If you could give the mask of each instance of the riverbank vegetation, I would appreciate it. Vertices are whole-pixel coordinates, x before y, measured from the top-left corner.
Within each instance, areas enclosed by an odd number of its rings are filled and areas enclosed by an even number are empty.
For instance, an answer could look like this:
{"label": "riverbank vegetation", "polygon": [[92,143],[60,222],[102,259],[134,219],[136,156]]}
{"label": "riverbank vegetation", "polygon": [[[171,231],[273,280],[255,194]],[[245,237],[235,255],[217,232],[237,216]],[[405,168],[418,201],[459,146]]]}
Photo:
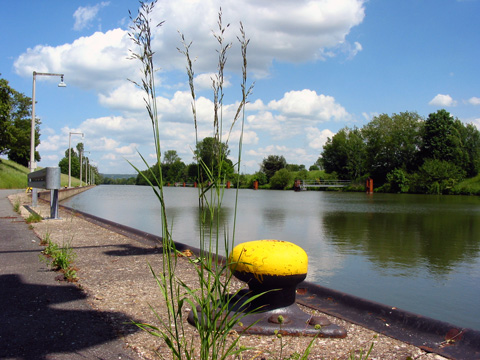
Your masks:
{"label": "riverbank vegetation", "polygon": [[341,179],[353,180],[360,182],[369,177],[373,178],[377,186],[376,191],[400,193],[447,194],[478,194],[478,175],[480,168],[480,131],[472,124],[465,124],[443,109],[431,114],[425,120],[415,112],[407,112],[391,115],[383,114],[375,117],[362,128],[343,128],[325,143],[321,157],[321,162],[328,173],[335,173]]}
{"label": "riverbank vegetation", "polygon": [[[318,160],[307,170],[304,164],[288,164],[282,155],[270,155],[263,159],[259,170],[253,174],[236,173],[231,162],[223,164],[226,178],[233,186],[237,185],[241,188],[253,188],[256,181],[260,189],[293,189],[296,179],[309,181],[328,180],[349,180],[350,184],[343,191],[365,191],[365,181],[369,178],[373,178],[376,192],[435,194],[445,194],[480,195],[480,131],[472,124],[464,124],[444,110],[439,110],[425,119],[415,112],[406,112],[391,115],[383,114],[375,117],[362,128],[343,128],[326,142]],[[198,181],[198,169],[195,163],[185,165],[174,150],[167,150],[161,164],[165,185],[191,186]],[[213,148],[211,138],[206,138],[198,144],[194,157],[208,164],[212,158]],[[158,170],[156,165],[143,173],[148,176]],[[229,153],[228,146],[221,144],[226,160]],[[137,185],[145,184],[144,178],[139,175],[136,180]]]}

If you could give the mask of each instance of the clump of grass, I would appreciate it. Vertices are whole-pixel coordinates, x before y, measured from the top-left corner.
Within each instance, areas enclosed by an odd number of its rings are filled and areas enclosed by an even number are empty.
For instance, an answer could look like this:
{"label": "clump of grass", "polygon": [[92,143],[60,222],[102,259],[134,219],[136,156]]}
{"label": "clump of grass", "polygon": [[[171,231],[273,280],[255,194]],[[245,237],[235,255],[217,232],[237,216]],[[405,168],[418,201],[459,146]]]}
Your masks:
{"label": "clump of grass", "polygon": [[20,212],[20,201],[17,197],[14,202],[13,207],[14,211],[19,214]]}
{"label": "clump of grass", "polygon": [[43,220],[42,216],[41,216],[37,213],[31,213],[25,220],[27,224],[31,224],[41,222]]}
{"label": "clump of grass", "polygon": [[[282,330],[285,320],[283,316],[279,314],[277,321],[279,325],[279,329],[274,331],[274,336],[278,339],[280,343],[279,345],[279,349],[271,352],[273,356],[272,359],[285,360],[307,360],[315,341],[318,336],[318,334],[314,336],[305,349],[302,354],[296,351],[288,356],[284,356],[285,349],[288,344],[284,341],[284,337],[282,334]],[[315,325],[315,329],[320,330],[322,326],[318,325]]]}
{"label": "clump of grass", "polygon": [[368,360],[368,358],[373,349],[374,345],[373,341],[368,349],[369,350],[361,349],[357,351],[351,351],[349,356],[349,360]]}
{"label": "clump of grass", "polygon": [[[219,261],[220,242],[224,242],[225,253],[233,246],[235,230],[235,216],[232,237],[221,238],[220,224],[217,215],[222,205],[225,177],[223,144],[223,103],[224,69],[231,44],[224,42],[224,33],[228,27],[223,25],[221,10],[218,19],[218,30],[214,35],[219,45],[218,72],[212,80],[214,103],[213,123],[215,162],[217,166],[206,164],[199,158],[199,183],[200,231],[200,255],[195,266],[200,284],[200,288],[191,288],[175,275],[177,257],[170,254],[177,252],[168,225],[164,202],[159,119],[157,110],[153,55],[151,47],[151,22],[150,17],[156,2],[148,4],[142,2],[137,17],[133,18],[130,37],[140,52],[132,51],[131,58],[141,61],[143,80],[134,83],[144,90],[146,95],[144,99],[152,127],[158,168],[158,176],[140,154],[151,176],[152,181],[142,172],[134,166],[137,171],[151,187],[160,203],[161,207],[163,250],[163,270],[157,273],[150,268],[161,292],[167,311],[166,318],[162,317],[153,309],[160,326],[136,323],[139,327],[153,335],[162,338],[170,350],[174,359],[196,359],[198,351],[201,359],[224,359],[237,355],[247,348],[237,346],[239,337],[232,339],[230,332],[243,316],[230,311],[234,294],[230,294],[230,280],[233,274],[228,271],[228,264],[224,264]],[[247,65],[246,52],[248,41],[240,24],[241,35],[238,39],[241,45],[243,62],[242,98],[230,126],[230,132],[239,119],[242,127],[239,145],[238,172],[240,172],[242,137],[243,139],[244,108],[251,88],[246,86],[246,73]],[[192,111],[197,143],[199,143],[193,68],[190,52],[190,45],[181,34],[183,49],[179,50],[185,57],[187,62],[187,71],[192,99]],[[187,338],[182,315],[186,306],[192,309],[194,325],[197,329],[201,348],[195,349],[193,339]]]}
{"label": "clump of grass", "polygon": [[47,232],[43,240],[42,239],[40,244],[46,246],[42,253],[45,257],[40,257],[40,260],[44,261],[55,271],[60,271],[64,274],[64,278],[68,281],[72,282],[77,280],[77,274],[76,270],[73,266],[73,263],[77,255],[74,251],[69,242],[63,244],[63,246],[61,247],[50,239],[50,234]]}

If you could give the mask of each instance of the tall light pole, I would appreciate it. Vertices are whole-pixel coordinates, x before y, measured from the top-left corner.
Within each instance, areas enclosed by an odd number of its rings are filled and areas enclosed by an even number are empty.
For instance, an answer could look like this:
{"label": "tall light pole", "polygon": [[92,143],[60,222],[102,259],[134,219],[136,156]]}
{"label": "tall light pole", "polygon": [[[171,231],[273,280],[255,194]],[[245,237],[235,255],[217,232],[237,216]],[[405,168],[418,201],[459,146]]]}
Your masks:
{"label": "tall light pole", "polygon": [[71,185],[71,135],[74,134],[82,135],[82,139],[84,136],[84,134],[79,132],[69,132],[69,165],[68,182],[68,186],[70,189]]}
{"label": "tall light pole", "polygon": [[36,77],[37,75],[46,76],[61,76],[61,81],[58,85],[58,87],[66,87],[66,84],[63,82],[64,74],[48,73],[38,73],[33,70],[33,76],[32,99],[32,108],[31,131],[31,144],[30,155],[30,159],[29,168],[31,173],[36,169],[35,156],[35,103]]}
{"label": "tall light pole", "polygon": [[[35,107],[36,99],[35,101],[36,81],[36,75],[47,76],[61,76],[61,81],[58,85],[58,87],[67,87],[63,80],[64,74],[48,73],[38,73],[34,71],[33,72],[32,98],[32,107],[31,130],[31,140],[30,157],[29,168],[30,172],[34,172],[36,168],[35,155]],[[37,188],[34,187],[32,190],[32,206],[35,207],[37,206]]]}

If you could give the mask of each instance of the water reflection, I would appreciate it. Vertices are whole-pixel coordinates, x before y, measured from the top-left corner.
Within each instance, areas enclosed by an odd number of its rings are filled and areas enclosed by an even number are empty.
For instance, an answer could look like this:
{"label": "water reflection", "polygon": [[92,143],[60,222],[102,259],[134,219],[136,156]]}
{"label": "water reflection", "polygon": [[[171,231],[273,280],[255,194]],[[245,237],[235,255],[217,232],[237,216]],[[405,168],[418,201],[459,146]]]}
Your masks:
{"label": "water reflection", "polygon": [[333,212],[322,215],[322,220],[325,230],[329,235],[326,239],[337,248],[340,253],[348,253],[357,252],[365,256],[380,269],[397,269],[400,274],[409,274],[408,269],[424,266],[434,275],[445,275],[449,273],[460,263],[473,262],[478,258],[480,249],[480,223],[476,217],[461,211],[440,211],[399,212],[395,213],[383,212]]}
{"label": "water reflection", "polygon": [[267,227],[272,228],[272,227],[277,229],[278,231],[278,228],[282,229],[285,222],[286,214],[286,210],[284,209],[280,209],[276,208],[270,209],[264,208],[262,212],[263,218],[263,222]]}

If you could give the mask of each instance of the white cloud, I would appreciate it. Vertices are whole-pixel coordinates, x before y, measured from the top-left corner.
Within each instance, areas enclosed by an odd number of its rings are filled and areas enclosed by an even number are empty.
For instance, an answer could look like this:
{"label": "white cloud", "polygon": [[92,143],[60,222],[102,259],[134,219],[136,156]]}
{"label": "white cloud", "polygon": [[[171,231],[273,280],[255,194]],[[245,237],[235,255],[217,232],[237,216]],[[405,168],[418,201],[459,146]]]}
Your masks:
{"label": "white cloud", "polygon": [[83,7],[81,6],[74,12],[73,16],[75,20],[74,26],[74,30],[78,31],[82,30],[90,25],[97,15],[100,9],[109,5],[109,2],[102,2],[93,6],[87,6]]}
{"label": "white cloud", "polygon": [[472,105],[480,105],[480,98],[478,97],[472,97],[467,101]]}
{"label": "white cloud", "polygon": [[247,128],[250,129],[266,131],[276,139],[285,139],[290,138],[299,134],[304,134],[307,128],[311,128],[317,124],[332,121],[347,121],[351,119],[351,115],[341,105],[337,103],[333,97],[321,94],[319,95],[314,91],[306,89],[299,91],[292,91],[284,94],[281,99],[270,101],[266,107],[262,102],[253,105],[253,109],[263,109],[247,116]]}
{"label": "white cloud", "polygon": [[126,146],[123,146],[115,149],[115,152],[122,155],[131,155],[136,153],[136,148],[137,150],[138,145],[134,143],[133,143]]}
{"label": "white cloud", "polygon": [[456,106],[457,102],[458,101],[453,100],[453,99],[450,95],[438,94],[429,102],[429,105],[436,106],[447,107]]}
{"label": "white cloud", "polygon": [[[217,29],[218,8],[222,7],[224,21],[232,24],[231,29],[226,33],[227,41],[231,41],[234,47],[238,47],[237,34],[239,21],[243,22],[247,37],[251,39],[249,46],[249,71],[258,76],[265,76],[274,59],[295,63],[320,59],[322,50],[330,48],[334,54],[344,52],[345,40],[352,27],[359,25],[365,17],[364,0],[326,0],[322,1],[296,0],[284,0],[273,6],[269,3],[248,0],[240,2],[232,0],[193,1],[189,0],[174,1],[159,3],[152,14],[154,24],[166,19],[165,25],[153,29],[153,49],[158,55],[158,65],[163,70],[176,69],[185,70],[185,59],[177,50],[180,45],[178,29],[193,43],[191,48],[192,58],[198,58],[194,65],[196,72],[209,73],[216,71],[218,53],[211,50],[218,48],[216,41],[212,36],[212,29]],[[112,86],[127,77],[135,80],[134,71],[137,67],[127,58],[134,45],[124,29],[115,29],[104,32],[97,32],[87,37],[82,37],[69,44],[54,46],[39,45],[21,54],[15,63],[16,72],[29,77],[33,71],[50,72],[61,71],[68,75],[69,81],[85,88],[112,91]],[[76,11],[77,27],[81,28],[87,26],[107,2],[103,2],[92,7],[81,7]],[[228,56],[227,68],[240,69],[241,60],[238,56],[238,49],[232,49]],[[348,56],[359,51],[362,45],[355,42]],[[193,17],[188,14],[203,14]],[[196,78],[204,84],[202,77]]]}
{"label": "white cloud", "polygon": [[288,152],[289,150],[287,146],[283,145],[269,145],[265,147],[261,147],[254,150],[251,150],[247,151],[247,154],[259,157],[265,158],[273,154],[282,155]]}
{"label": "white cloud", "polygon": [[310,127],[306,129],[306,135],[308,142],[309,147],[313,149],[320,150],[322,149],[328,138],[333,138],[334,134],[331,130],[327,129],[321,130],[317,128],[311,127]]}
{"label": "white cloud", "polygon": [[114,89],[110,92],[106,94],[99,94],[99,103],[111,109],[121,110],[127,112],[136,112],[145,111],[144,92],[138,88],[131,82],[125,82],[125,83]]}
{"label": "white cloud", "polygon": [[[46,137],[46,139],[42,136],[41,138],[41,142],[37,149],[39,152],[43,152],[56,151],[60,149],[60,144],[62,140],[62,138],[58,135],[50,135]],[[65,151],[67,148],[66,146]]]}
{"label": "white cloud", "polygon": [[372,112],[368,113],[366,112],[362,112],[362,116],[365,117],[363,118],[369,122],[370,121],[375,117],[379,115],[379,113],[377,112]]}
{"label": "white cloud", "polygon": [[[216,73],[206,73],[198,75],[194,78],[194,82],[195,90],[198,91],[209,89],[212,89],[213,83],[214,81],[217,82]],[[231,85],[230,81],[228,77],[225,77],[224,80],[223,87],[226,88],[230,87]]]}
{"label": "white cloud", "polygon": [[[153,49],[156,55],[157,75],[157,97],[164,149],[176,149],[187,163],[191,158],[191,150],[195,138],[191,107],[192,101],[185,76],[179,80],[177,69],[184,73],[186,60],[176,49],[181,47],[178,28],[192,44],[190,51],[194,61],[196,91],[211,89],[212,77],[216,70],[218,57],[218,45],[212,35],[212,29],[217,29],[218,8],[222,7],[224,23],[232,24],[225,34],[227,41],[233,44],[228,56],[224,88],[230,87],[236,76],[228,71],[241,69],[237,37],[239,20],[242,20],[247,36],[250,40],[248,51],[248,71],[255,77],[267,76],[273,61],[294,62],[315,61],[330,56],[354,57],[362,48],[361,43],[346,40],[352,28],[360,24],[365,16],[365,0],[280,0],[273,6],[268,2],[253,0],[238,1],[230,0],[180,0],[158,3],[152,16],[154,24],[166,20],[163,26],[153,29]],[[89,90],[98,97],[99,105],[106,109],[97,117],[88,116],[77,128],[85,134],[85,148],[96,152],[96,158],[108,160],[110,165],[133,152],[133,144],[137,144],[144,155],[153,152],[151,123],[146,114],[142,91],[125,79],[137,81],[141,78],[138,61],[128,60],[133,44],[125,28],[116,28],[104,32],[98,31],[88,36],[80,37],[69,43],[54,46],[40,45],[28,49],[15,60],[14,65],[17,74],[30,78],[33,71],[63,73],[69,87]],[[260,99],[246,105],[247,117],[243,141],[246,146],[258,145],[264,138],[287,139],[297,136],[303,140],[306,147],[317,149],[319,140],[304,129],[317,129],[320,123],[352,119],[350,114],[333,97],[306,89],[284,93],[283,97],[266,103]],[[204,96],[198,96],[196,100],[197,121],[200,137],[212,135],[213,101]],[[108,2],[100,2],[95,5],[79,7],[75,13],[75,30],[87,29],[97,20],[100,11]],[[47,139],[42,138],[43,151],[55,151],[60,155],[66,148],[64,131],[60,136],[49,132]],[[233,119],[238,105],[233,100],[229,103],[225,100],[224,119]],[[304,148],[284,145],[286,151],[296,154],[306,153]],[[239,130],[237,126],[231,134],[230,143],[238,142]],[[262,143],[266,155],[284,150],[278,148],[268,148]],[[203,14],[193,17],[188,14]]]}
{"label": "white cloud", "polygon": [[346,120],[349,116],[345,109],[343,107],[336,103],[334,98],[330,96],[326,96],[322,94],[319,95],[314,91],[306,89],[301,91],[291,91],[285,94],[283,98],[277,101],[275,100],[271,101],[267,106],[271,109],[276,110],[287,116],[292,120],[309,120],[315,122],[323,122],[333,120]]}
{"label": "white cloud", "polygon": [[91,146],[86,148],[96,151],[108,151],[115,150],[117,147],[119,143],[114,139],[108,138],[105,136],[103,136]]}
{"label": "white cloud", "polygon": [[116,28],[105,33],[97,32],[88,37],[80,37],[71,44],[66,44],[54,47],[39,45],[29,49],[18,57],[14,63],[15,71],[21,75],[30,77],[33,71],[44,72],[65,73],[65,82],[72,86],[76,86],[86,89],[94,89],[99,92],[111,91],[116,87],[124,84],[127,78],[135,79],[138,68],[132,60],[128,60],[129,54],[128,50],[131,45],[131,41],[128,37],[127,32]]}

